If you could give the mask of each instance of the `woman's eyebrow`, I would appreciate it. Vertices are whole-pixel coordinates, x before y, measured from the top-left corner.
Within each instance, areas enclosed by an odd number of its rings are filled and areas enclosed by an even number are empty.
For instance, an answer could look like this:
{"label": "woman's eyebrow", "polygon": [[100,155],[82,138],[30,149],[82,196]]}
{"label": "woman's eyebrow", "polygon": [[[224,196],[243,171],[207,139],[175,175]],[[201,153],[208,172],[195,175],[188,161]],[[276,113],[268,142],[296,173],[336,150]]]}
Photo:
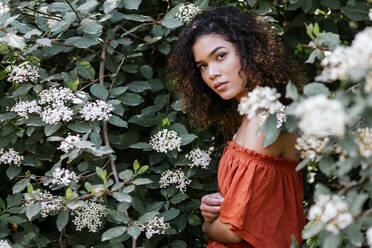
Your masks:
{"label": "woman's eyebrow", "polygon": [[[209,57],[210,57],[219,50],[226,47],[223,46],[219,46],[217,47],[210,52],[208,56]],[[194,63],[197,64],[201,63],[201,61],[197,61],[197,62]]]}

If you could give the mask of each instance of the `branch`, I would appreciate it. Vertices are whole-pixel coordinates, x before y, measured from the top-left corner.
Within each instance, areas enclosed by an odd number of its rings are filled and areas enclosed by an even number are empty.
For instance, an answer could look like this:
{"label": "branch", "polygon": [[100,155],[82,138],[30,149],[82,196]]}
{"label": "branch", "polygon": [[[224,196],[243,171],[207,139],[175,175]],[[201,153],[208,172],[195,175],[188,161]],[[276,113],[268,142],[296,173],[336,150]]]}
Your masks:
{"label": "branch", "polygon": [[75,14],[79,22],[81,22],[81,20],[78,15],[76,11],[73,7],[69,1],[70,0],[65,0],[68,4]]}
{"label": "branch", "polygon": [[53,15],[48,13],[42,12],[38,10],[37,10],[27,7],[22,8],[24,9],[35,12],[36,13],[43,15],[45,15],[44,18],[52,19],[55,20],[59,21],[63,20],[63,18],[59,16]]}

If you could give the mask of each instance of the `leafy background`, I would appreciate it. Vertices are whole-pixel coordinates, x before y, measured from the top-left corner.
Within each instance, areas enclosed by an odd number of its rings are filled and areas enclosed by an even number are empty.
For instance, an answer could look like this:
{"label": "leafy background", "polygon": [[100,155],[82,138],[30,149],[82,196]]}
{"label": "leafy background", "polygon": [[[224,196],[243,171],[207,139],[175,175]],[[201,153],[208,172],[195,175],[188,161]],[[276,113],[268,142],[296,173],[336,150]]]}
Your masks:
{"label": "leafy background", "polygon": [[[167,58],[183,24],[175,15],[182,0],[120,0],[98,1],[94,0],[48,1],[44,0],[2,1],[10,7],[10,14],[0,17],[0,30],[2,66],[0,70],[0,126],[0,147],[13,148],[24,156],[23,165],[0,165],[0,238],[8,240],[15,247],[204,247],[206,242],[201,233],[202,218],[199,211],[200,199],[204,194],[215,192],[217,187],[216,176],[218,159],[227,138],[212,127],[204,131],[191,125],[188,117],[182,110],[178,94],[173,91],[174,82],[167,80],[165,69]],[[245,10],[252,10],[265,22],[269,23],[286,45],[290,54],[294,55],[308,76],[310,83],[321,71],[320,61],[324,56],[324,50],[331,50],[340,43],[349,45],[356,33],[372,23],[367,16],[372,4],[367,1],[313,0],[266,1],[262,0],[230,1],[198,0],[193,3],[201,8],[230,5]],[[306,210],[313,202],[313,195],[333,191],[345,196],[354,209],[354,216],[359,216],[351,227],[337,235],[310,225],[304,235],[307,239],[302,247],[366,247],[365,230],[371,223],[371,165],[364,170],[360,168],[360,160],[352,161],[347,168],[338,166],[335,157],[325,156],[317,163],[301,163],[305,180],[308,167],[316,168],[315,183],[304,181]],[[107,121],[84,121],[76,115],[72,121],[54,125],[46,124],[36,115],[26,119],[18,117],[8,110],[19,100],[35,99],[41,91],[52,86],[65,86],[76,92],[84,91],[90,99],[103,99],[115,106],[114,115]],[[79,182],[68,187],[53,188],[53,194],[63,197],[65,208],[53,216],[41,218],[40,205],[24,206],[24,195],[39,189],[49,189],[42,184],[56,167],[69,168],[81,176]],[[347,102],[348,114],[364,120],[371,127],[371,96],[352,94],[347,90],[359,83],[350,81],[338,81],[330,84],[310,84],[303,97],[293,97],[295,102],[316,94],[331,94],[335,92]],[[98,232],[76,231],[70,212],[88,198],[107,206],[109,211]],[[149,146],[150,136],[165,128],[175,130],[182,138],[181,152],[158,153]],[[5,67],[19,64],[28,60],[39,67],[40,79],[36,82],[13,84],[7,81],[8,73]],[[163,170],[181,168],[192,181],[184,194],[172,186],[161,190],[158,181]],[[211,146],[215,147],[209,169],[189,168],[185,156],[193,147],[207,149]],[[138,226],[156,216],[163,217],[172,226],[162,235],[154,235],[149,241]],[[60,144],[55,137],[65,138],[68,133],[79,134],[95,146],[83,145],[66,154],[56,149]],[[342,144],[350,150],[356,146],[346,136]],[[275,132],[274,124],[265,126],[265,133]],[[359,109],[354,108],[358,99],[366,104]],[[294,96],[296,92],[288,90],[288,94]]]}

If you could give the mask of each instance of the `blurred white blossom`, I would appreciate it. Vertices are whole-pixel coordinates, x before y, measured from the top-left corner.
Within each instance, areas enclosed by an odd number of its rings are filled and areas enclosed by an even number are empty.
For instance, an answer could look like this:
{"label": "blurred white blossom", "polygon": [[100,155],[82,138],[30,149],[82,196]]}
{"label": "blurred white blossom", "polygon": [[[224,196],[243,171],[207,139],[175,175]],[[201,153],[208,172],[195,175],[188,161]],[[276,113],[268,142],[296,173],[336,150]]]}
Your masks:
{"label": "blurred white blossom", "polygon": [[176,15],[176,18],[186,23],[188,23],[192,20],[194,16],[201,12],[201,9],[193,4],[191,3],[187,3],[185,4],[181,4]]}
{"label": "blurred white blossom", "polygon": [[275,88],[257,86],[255,89],[249,92],[247,97],[242,97],[238,106],[238,112],[242,115],[246,114],[248,119],[250,119],[256,115],[259,115],[261,120],[261,126],[263,125],[266,119],[269,115],[276,114],[277,120],[278,120],[277,125],[278,129],[286,120],[285,110],[285,106],[279,101],[280,95]]}
{"label": "blurred white blossom", "polygon": [[22,162],[24,158],[24,157],[12,148],[9,148],[9,149],[7,152],[4,148],[0,149],[0,164],[12,164],[17,165],[19,166]]}
{"label": "blurred white blossom", "polygon": [[322,74],[328,75],[331,80],[346,80],[354,70],[367,69],[372,68],[372,27],[368,27],[357,34],[354,39],[351,46],[348,47],[344,46],[339,46],[330,54],[332,55],[327,56],[322,60],[321,64],[324,68]]}
{"label": "blurred white blossom", "polygon": [[171,227],[170,226],[169,223],[167,223],[165,222],[163,217],[159,218],[155,216],[155,217],[145,224],[144,225],[140,224],[139,226],[141,230],[142,231],[146,231],[146,238],[149,239],[155,234],[165,234],[165,230],[166,230]]}
{"label": "blurred white blossom", "polygon": [[62,105],[64,106],[55,106],[57,107],[48,106],[44,108],[40,115],[43,121],[48,124],[54,124],[60,121],[64,121],[68,122],[68,121],[72,120],[73,112],[69,107]]}
{"label": "blurred white blossom", "polygon": [[186,190],[186,188],[191,182],[191,180],[186,178],[184,174],[184,172],[179,169],[174,171],[172,171],[168,169],[169,170],[167,170],[161,174],[161,177],[159,181],[160,185],[160,188],[166,188],[171,184],[176,184],[176,188],[178,188],[183,194]]}
{"label": "blurred white blossom", "polygon": [[2,2],[0,2],[0,15],[2,15],[9,12],[10,11],[10,7],[9,9],[8,5],[6,5]]}
{"label": "blurred white blossom", "polygon": [[72,221],[75,225],[77,231],[81,231],[83,228],[87,227],[90,233],[91,232],[97,232],[102,223],[100,219],[108,214],[107,208],[104,205],[89,201],[85,201],[83,206],[80,207],[76,209],[72,212],[72,215],[74,215],[74,219]]}
{"label": "blurred white blossom", "polygon": [[372,70],[370,70],[367,75],[366,78],[364,90],[367,93],[372,93]]}
{"label": "blurred white blossom", "polygon": [[46,89],[40,92],[39,99],[38,103],[42,105],[51,105],[53,108],[64,107],[64,104],[75,99],[76,97],[74,93],[68,88],[64,87],[60,87],[56,88],[57,87],[51,87],[53,88]]}
{"label": "blurred white blossom", "polygon": [[20,101],[15,104],[11,109],[11,111],[16,113],[19,116],[24,117],[27,119],[28,119],[28,115],[32,113],[40,113],[41,111],[41,106],[39,106],[36,100],[32,100],[34,101]]}
{"label": "blurred white blossom", "polygon": [[25,62],[17,66],[13,66],[6,68],[8,69],[9,73],[7,80],[10,82],[19,83],[36,81],[39,77],[38,68],[32,65],[28,62]]}
{"label": "blurred white blossom", "polygon": [[[0,240],[0,248],[11,248],[11,247],[7,240]],[[1,7],[1,4],[0,6]],[[1,11],[1,8],[0,9]]]}
{"label": "blurred white blossom", "polygon": [[311,206],[308,216],[309,220],[315,222],[321,222],[325,224],[325,229],[335,234],[338,234],[340,229],[343,229],[353,222],[353,218],[349,211],[349,204],[343,199],[339,196],[335,195],[325,195],[321,194],[316,200],[315,205]]}
{"label": "blurred white blossom", "polygon": [[297,138],[297,142],[295,146],[296,149],[300,151],[301,158],[310,158],[311,160],[315,160],[317,155],[321,153],[323,150],[329,139],[328,137],[323,138],[319,138],[312,136],[302,136]]}
{"label": "blurred white blossom", "polygon": [[314,136],[320,138],[332,135],[339,136],[343,136],[345,131],[346,117],[342,104],[336,100],[329,100],[326,96],[322,95],[315,95],[317,96],[310,97],[299,104],[295,111],[295,115],[301,119],[299,123],[299,127],[303,132],[305,136]]}
{"label": "blurred white blossom", "polygon": [[84,106],[80,111],[80,113],[82,116],[86,121],[91,120],[91,121],[98,120],[107,120],[111,117],[111,113],[114,109],[113,105],[107,103],[103,100],[97,100],[94,102],[87,102]]}
{"label": "blurred white blossom", "polygon": [[372,248],[372,227],[369,227],[367,231],[366,232],[366,236],[367,242],[370,248]]}
{"label": "blurred white blossom", "polygon": [[61,144],[57,149],[61,150],[66,153],[70,151],[74,146],[73,143],[75,142],[79,142],[80,140],[80,135],[68,135],[65,139],[61,141]]}
{"label": "blurred white blossom", "polygon": [[25,197],[26,206],[30,206],[31,205],[35,202],[40,202],[41,204],[41,216],[44,218],[50,215],[55,215],[62,207],[62,200],[57,196],[52,195],[49,191],[45,191],[43,192],[39,192],[34,198],[30,198],[27,193]]}
{"label": "blurred white blossom", "polygon": [[204,169],[206,169],[209,165],[211,161],[211,158],[209,152],[199,149],[201,148],[197,148],[192,150],[185,156],[186,158],[186,159],[190,160],[190,163],[188,164],[191,168],[194,167],[200,167]]}
{"label": "blurred white blossom", "polygon": [[181,151],[180,147],[182,142],[182,138],[178,136],[176,132],[173,130],[171,130],[164,129],[159,131],[156,134],[151,137],[150,142],[149,142],[152,147],[152,149],[156,150],[158,152],[166,153],[173,150],[177,149],[177,151]]}
{"label": "blurred white blossom", "polygon": [[52,183],[55,184],[64,185],[68,186],[71,182],[75,182],[77,181],[77,177],[75,173],[75,172],[69,170],[64,168],[58,168],[54,170],[53,174],[53,178]]}
{"label": "blurred white blossom", "polygon": [[369,10],[369,15],[368,15],[370,20],[372,21],[372,8],[370,9]]}
{"label": "blurred white blossom", "polygon": [[356,136],[357,134],[356,140],[356,144],[357,142],[358,149],[361,155],[367,158],[372,155],[372,128],[366,128],[358,128],[356,131]]}

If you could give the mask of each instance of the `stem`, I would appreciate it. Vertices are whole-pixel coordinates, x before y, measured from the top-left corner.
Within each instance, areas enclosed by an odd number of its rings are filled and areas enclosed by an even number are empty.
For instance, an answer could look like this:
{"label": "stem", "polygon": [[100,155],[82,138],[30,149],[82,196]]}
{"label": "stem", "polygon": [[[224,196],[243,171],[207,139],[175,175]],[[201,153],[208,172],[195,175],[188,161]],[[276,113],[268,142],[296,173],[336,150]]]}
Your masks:
{"label": "stem", "polygon": [[65,0],[68,4],[75,14],[79,22],[81,22],[81,20],[78,15],[76,11],[73,7],[69,1],[70,0]]}
{"label": "stem", "polygon": [[63,228],[60,234],[59,240],[59,244],[60,248],[64,248],[63,241],[63,236],[65,228]]}
{"label": "stem", "polygon": [[[24,9],[35,12],[36,13],[43,15],[48,16],[49,16],[49,20],[50,19],[53,19],[59,21],[64,20],[61,17],[54,15],[48,13],[42,12],[38,10],[33,9],[28,7],[24,7]],[[47,18],[48,18],[48,17],[45,17]],[[57,19],[54,19],[55,18]]]}

